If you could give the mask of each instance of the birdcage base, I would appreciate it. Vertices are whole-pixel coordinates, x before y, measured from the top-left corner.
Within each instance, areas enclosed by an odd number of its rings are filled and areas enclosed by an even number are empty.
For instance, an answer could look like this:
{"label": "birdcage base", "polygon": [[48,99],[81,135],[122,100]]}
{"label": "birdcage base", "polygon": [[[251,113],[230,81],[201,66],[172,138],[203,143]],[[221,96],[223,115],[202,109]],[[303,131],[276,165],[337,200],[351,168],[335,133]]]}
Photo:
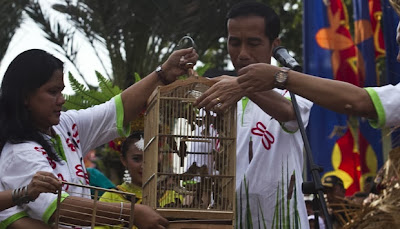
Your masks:
{"label": "birdcage base", "polygon": [[178,209],[157,209],[157,212],[164,217],[168,219],[185,220],[192,220],[194,221],[199,220],[197,221],[204,220],[209,221],[213,220],[218,221],[231,221],[234,217],[233,212],[227,211],[220,211],[202,210],[198,210]]}
{"label": "birdcage base", "polygon": [[170,221],[170,226],[169,224],[168,229],[231,229],[233,228],[232,221],[230,220],[186,220],[184,221]]}

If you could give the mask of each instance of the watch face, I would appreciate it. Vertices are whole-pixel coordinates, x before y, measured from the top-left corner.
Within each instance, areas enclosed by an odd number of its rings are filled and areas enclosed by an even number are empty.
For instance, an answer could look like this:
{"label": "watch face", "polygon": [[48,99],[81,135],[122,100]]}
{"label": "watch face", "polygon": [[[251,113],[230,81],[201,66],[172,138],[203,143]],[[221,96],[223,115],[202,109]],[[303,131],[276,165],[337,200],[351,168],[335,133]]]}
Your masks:
{"label": "watch face", "polygon": [[283,83],[286,79],[287,77],[285,73],[281,72],[279,72],[276,76],[276,81],[280,83]]}
{"label": "watch face", "polygon": [[161,66],[158,66],[155,71],[157,72],[161,72],[162,71]]}

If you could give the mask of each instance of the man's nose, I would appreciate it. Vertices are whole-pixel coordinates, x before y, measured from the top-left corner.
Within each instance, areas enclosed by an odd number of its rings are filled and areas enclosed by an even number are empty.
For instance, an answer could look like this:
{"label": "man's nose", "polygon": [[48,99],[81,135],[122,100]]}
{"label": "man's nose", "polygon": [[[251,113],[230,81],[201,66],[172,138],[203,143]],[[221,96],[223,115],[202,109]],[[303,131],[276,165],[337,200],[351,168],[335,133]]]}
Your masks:
{"label": "man's nose", "polygon": [[239,58],[240,59],[248,59],[249,57],[249,53],[247,48],[246,45],[242,45],[240,49]]}

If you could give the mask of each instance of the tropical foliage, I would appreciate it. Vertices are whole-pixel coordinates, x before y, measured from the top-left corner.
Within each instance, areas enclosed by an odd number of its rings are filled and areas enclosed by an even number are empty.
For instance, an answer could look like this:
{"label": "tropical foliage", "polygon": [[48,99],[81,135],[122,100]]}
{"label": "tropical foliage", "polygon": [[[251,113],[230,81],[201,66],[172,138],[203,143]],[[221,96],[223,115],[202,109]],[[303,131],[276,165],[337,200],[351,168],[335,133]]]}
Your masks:
{"label": "tropical foliage", "polygon": [[[43,30],[44,36],[56,46],[56,50],[77,67],[78,73],[75,77],[83,79],[87,87],[92,87],[81,72],[77,63],[77,57],[80,45],[77,39],[83,37],[92,48],[101,62],[105,73],[105,77],[111,79],[113,83],[123,89],[134,83],[134,73],[144,76],[150,72],[176,48],[176,44],[183,35],[190,35],[196,42],[196,48],[203,63],[209,63],[210,68],[224,69],[227,65],[227,52],[225,38],[226,33],[225,16],[230,6],[242,0],[215,0],[211,1],[189,0],[157,0],[151,1],[141,0],[131,1],[127,0],[111,1],[79,0],[81,1],[60,0],[49,9],[45,10],[43,1],[31,0],[25,0],[27,4],[16,5],[16,10],[23,11]],[[281,17],[283,45],[297,54],[301,53],[301,18],[302,13],[300,0],[288,0],[284,2],[279,0],[262,0],[273,7]],[[18,19],[12,20],[17,26],[24,15],[20,13]],[[3,42],[1,47],[7,47],[7,43]],[[7,33],[11,39],[13,31]],[[10,15],[10,11],[1,15]],[[16,3],[21,1],[11,1]]]}
{"label": "tropical foliage", "polygon": [[20,25],[22,20],[22,12],[26,7],[30,0],[18,0],[14,1],[4,0],[0,0],[0,15],[2,15],[2,19],[0,21],[0,63],[7,50],[13,36]]}
{"label": "tropical foliage", "polygon": [[121,93],[122,91],[118,86],[114,86],[112,82],[108,80],[98,72],[96,70],[96,75],[98,80],[99,86],[99,90],[95,89],[91,89],[87,88],[76,80],[70,72],[69,75],[69,79],[71,86],[75,93],[74,95],[64,95],[66,99],[64,106],[67,110],[72,109],[77,109],[75,110],[87,108],[96,105],[101,104],[109,100],[113,97]]}

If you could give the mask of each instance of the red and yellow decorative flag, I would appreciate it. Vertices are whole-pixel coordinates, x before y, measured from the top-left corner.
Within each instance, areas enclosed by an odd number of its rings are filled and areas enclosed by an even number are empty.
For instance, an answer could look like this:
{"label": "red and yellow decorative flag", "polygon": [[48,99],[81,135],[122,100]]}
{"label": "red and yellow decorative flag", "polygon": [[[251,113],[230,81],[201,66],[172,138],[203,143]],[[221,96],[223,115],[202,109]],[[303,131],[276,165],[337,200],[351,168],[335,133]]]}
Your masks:
{"label": "red and yellow decorative flag", "polygon": [[[312,0],[304,2],[304,68],[306,73],[327,78],[344,81],[362,87],[372,82],[377,83],[375,63],[375,56],[383,55],[379,50],[375,52],[374,43],[374,31],[369,18],[369,6],[374,6],[373,1],[363,0],[354,1],[355,23],[355,39],[353,40],[349,28],[349,18],[346,7],[341,0]],[[311,114],[308,130],[309,138],[315,161],[319,165],[323,167],[326,175],[336,175],[342,179],[347,190],[345,195],[350,195],[362,189],[364,177],[375,174],[379,164],[377,158],[382,158],[382,152],[380,131],[373,130],[365,120],[361,120],[336,113],[314,105]],[[373,67],[372,73],[366,66]],[[369,56],[372,51],[372,64]],[[383,43],[376,42],[383,48]],[[363,17],[366,11],[367,18]]]}

